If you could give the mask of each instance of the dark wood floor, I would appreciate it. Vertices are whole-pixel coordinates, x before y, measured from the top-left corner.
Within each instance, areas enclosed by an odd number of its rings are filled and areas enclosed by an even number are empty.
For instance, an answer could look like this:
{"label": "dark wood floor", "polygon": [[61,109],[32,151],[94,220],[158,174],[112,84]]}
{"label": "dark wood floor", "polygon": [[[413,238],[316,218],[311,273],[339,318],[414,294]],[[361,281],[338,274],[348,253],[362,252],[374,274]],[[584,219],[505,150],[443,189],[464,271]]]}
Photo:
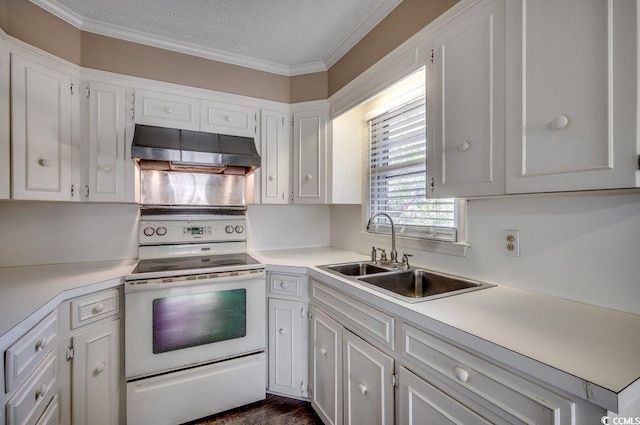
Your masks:
{"label": "dark wood floor", "polygon": [[271,395],[268,394],[266,400],[245,406],[189,423],[188,425],[322,425],[322,422],[310,406],[310,403],[288,398]]}

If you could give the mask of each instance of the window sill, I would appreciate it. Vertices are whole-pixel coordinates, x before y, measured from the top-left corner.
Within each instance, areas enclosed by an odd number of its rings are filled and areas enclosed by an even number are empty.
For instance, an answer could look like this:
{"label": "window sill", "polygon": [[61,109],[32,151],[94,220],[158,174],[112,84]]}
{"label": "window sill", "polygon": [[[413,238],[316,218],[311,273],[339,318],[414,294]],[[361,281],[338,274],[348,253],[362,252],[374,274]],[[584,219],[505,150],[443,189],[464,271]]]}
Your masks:
{"label": "window sill", "polygon": [[[397,250],[401,248],[425,251],[456,256],[465,257],[470,244],[465,242],[449,242],[421,239],[407,237],[396,235]],[[361,236],[371,244],[376,246],[381,245],[386,246],[391,244],[391,236],[389,235],[370,233],[365,231],[361,231]],[[399,252],[399,258],[403,253]]]}

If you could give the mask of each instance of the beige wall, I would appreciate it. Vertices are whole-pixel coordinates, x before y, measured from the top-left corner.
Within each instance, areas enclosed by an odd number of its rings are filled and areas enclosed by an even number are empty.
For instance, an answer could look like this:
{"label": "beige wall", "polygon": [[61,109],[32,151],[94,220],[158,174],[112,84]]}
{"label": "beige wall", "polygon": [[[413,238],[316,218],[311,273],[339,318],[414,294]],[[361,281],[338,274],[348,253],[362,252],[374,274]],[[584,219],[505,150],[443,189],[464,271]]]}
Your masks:
{"label": "beige wall", "polygon": [[328,70],[329,96],[334,94],[363,72],[411,37],[455,4],[459,0],[405,0],[395,9],[335,64]]}
{"label": "beige wall", "polygon": [[224,63],[81,31],[37,6],[27,0],[0,0],[0,27],[8,34],[27,43],[81,66],[145,78],[277,101],[294,103],[328,98],[416,33],[459,0],[405,0],[332,67],[328,71],[289,77]]}

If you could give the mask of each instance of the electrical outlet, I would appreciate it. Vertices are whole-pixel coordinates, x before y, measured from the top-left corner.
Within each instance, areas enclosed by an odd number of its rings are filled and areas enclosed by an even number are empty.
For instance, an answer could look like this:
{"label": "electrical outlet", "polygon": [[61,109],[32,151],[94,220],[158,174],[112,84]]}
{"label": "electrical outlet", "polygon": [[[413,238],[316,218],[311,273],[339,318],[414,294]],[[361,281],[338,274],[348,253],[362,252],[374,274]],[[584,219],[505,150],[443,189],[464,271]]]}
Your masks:
{"label": "electrical outlet", "polygon": [[502,250],[506,255],[519,257],[520,255],[519,234],[519,230],[503,230],[503,238],[502,240],[504,249]]}

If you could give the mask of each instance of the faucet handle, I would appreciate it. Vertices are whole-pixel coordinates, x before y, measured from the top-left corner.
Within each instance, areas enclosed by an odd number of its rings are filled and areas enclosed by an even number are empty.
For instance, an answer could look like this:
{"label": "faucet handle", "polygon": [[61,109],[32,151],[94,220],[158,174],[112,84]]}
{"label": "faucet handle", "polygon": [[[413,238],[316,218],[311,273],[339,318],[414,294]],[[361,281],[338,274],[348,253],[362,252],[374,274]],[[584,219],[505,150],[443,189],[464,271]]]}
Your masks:
{"label": "faucet handle", "polygon": [[380,261],[387,261],[387,259],[386,250],[383,248],[379,248],[377,249],[381,252],[380,257]]}
{"label": "faucet handle", "polygon": [[413,257],[413,254],[411,254],[403,253],[402,262],[405,268],[406,267],[408,269],[410,268],[409,259],[409,257]]}

